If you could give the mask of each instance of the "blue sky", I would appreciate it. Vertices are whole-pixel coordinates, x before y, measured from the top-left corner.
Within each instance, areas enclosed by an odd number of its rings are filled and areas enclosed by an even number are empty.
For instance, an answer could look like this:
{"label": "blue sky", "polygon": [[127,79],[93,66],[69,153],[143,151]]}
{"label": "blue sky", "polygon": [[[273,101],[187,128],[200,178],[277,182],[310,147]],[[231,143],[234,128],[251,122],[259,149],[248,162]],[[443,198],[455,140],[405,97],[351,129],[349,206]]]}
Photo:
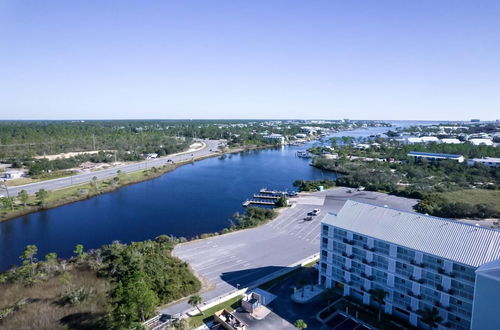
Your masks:
{"label": "blue sky", "polygon": [[1,0],[0,5],[0,119],[77,119],[152,118],[288,118],[417,119],[500,119],[500,1],[421,0],[415,1],[292,1],[183,1]]}

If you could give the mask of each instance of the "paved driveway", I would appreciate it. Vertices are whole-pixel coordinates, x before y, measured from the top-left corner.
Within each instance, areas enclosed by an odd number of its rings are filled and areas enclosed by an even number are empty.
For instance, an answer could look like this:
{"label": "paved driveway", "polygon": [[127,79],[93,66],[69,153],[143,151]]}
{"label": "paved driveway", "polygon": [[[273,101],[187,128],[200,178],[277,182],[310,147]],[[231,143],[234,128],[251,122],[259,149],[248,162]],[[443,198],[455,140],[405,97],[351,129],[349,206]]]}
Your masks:
{"label": "paved driveway", "polygon": [[[174,255],[189,263],[192,268],[198,275],[212,284],[212,289],[202,294],[203,300],[208,301],[247,285],[265,276],[285,268],[299,261],[309,257],[319,252],[320,221],[326,216],[327,212],[337,213],[348,198],[380,205],[384,205],[403,210],[411,210],[416,200],[402,198],[374,192],[347,192],[351,189],[341,188],[321,192],[302,194],[297,198],[291,199],[294,206],[283,211],[277,219],[265,225],[255,228],[178,245],[174,250]],[[187,303],[183,302],[167,307],[161,312],[170,314],[181,313],[192,308]],[[321,208],[320,216],[315,216],[312,221],[304,221],[306,214],[315,208]]]}

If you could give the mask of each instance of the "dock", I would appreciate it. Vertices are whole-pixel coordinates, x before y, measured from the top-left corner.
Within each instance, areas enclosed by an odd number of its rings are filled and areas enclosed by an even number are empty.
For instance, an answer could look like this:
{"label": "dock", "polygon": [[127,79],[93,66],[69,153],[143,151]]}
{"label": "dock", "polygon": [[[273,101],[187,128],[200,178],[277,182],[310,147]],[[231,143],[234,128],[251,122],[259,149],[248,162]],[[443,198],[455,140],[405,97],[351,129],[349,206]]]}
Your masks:
{"label": "dock", "polygon": [[[268,190],[267,188],[263,188],[258,192],[262,195],[266,195],[266,197],[257,197],[260,198],[275,198],[273,197],[268,197],[269,195],[273,196],[277,196],[278,198],[283,195],[285,195],[291,197],[297,196],[297,192],[293,191],[287,192],[289,191],[272,190]],[[255,199],[256,198],[255,195],[254,195]]]}
{"label": "dock", "polygon": [[277,200],[283,196],[284,195],[278,194],[280,195],[263,194],[254,194],[253,196],[254,198],[265,199],[275,199]]}
{"label": "dock", "polygon": [[260,194],[273,195],[284,195],[288,193],[286,191],[272,190],[268,190],[267,188],[263,188],[259,190]]}
{"label": "dock", "polygon": [[270,201],[252,200],[248,200],[244,202],[243,205],[245,207],[252,205],[264,205],[275,206],[275,202],[273,200],[272,202]]}

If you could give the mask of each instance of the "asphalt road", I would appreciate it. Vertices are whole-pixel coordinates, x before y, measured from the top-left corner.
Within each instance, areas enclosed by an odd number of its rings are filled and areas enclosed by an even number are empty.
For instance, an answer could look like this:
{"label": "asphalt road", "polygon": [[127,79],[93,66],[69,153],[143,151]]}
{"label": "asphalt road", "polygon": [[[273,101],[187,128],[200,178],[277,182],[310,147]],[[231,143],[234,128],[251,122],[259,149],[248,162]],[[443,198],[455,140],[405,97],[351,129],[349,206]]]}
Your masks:
{"label": "asphalt road", "polygon": [[17,195],[22,189],[26,190],[29,194],[33,194],[41,189],[50,190],[55,190],[65,188],[74,185],[87,183],[91,181],[94,176],[99,180],[105,179],[116,176],[118,170],[128,173],[146,169],[154,166],[158,167],[167,164],[169,160],[176,162],[180,162],[209,155],[210,154],[215,153],[210,150],[216,151],[220,141],[208,140],[204,140],[204,147],[196,151],[179,153],[172,155],[168,155],[163,157],[115,167],[108,169],[80,174],[74,175],[71,177],[66,177],[55,179],[24,185],[12,187],[9,188],[9,194],[13,196]]}
{"label": "asphalt road", "polygon": [[[202,294],[203,301],[208,301],[247,285],[265,276],[280,270],[319,252],[320,221],[326,216],[327,212],[337,213],[348,198],[383,206],[384,205],[403,210],[411,210],[416,200],[409,199],[373,192],[355,192],[349,193],[347,188],[338,188],[331,190],[308,194],[302,194],[298,197],[291,199],[294,205],[284,211],[273,221],[260,227],[178,245],[173,251],[174,255],[187,262],[198,275],[213,285],[213,289]],[[181,302],[163,309],[161,313],[174,314],[184,312],[192,308],[185,302]],[[307,213],[316,208],[321,209],[321,213],[310,221],[304,221]]]}

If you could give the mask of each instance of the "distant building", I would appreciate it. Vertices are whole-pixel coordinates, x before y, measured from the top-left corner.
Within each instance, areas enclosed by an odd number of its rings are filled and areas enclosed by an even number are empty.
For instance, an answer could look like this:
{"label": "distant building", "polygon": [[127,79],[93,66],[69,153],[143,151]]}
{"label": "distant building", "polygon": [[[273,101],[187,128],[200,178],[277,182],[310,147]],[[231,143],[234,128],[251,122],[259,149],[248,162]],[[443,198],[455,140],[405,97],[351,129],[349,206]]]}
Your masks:
{"label": "distant building", "polygon": [[146,159],[154,159],[158,157],[158,154],[156,153],[149,153],[147,154],[146,155]]}
{"label": "distant building", "polygon": [[423,140],[421,138],[417,137],[407,137],[405,143],[408,144],[416,144],[423,143]]}
{"label": "distant building", "polygon": [[500,320],[497,303],[500,299],[500,231],[480,227],[449,220],[367,204],[349,200],[336,215],[328,214],[321,224],[321,238],[319,270],[319,283],[328,287],[335,287],[343,290],[343,294],[364,304],[377,306],[372,296],[373,290],[380,289],[387,293],[383,306],[385,313],[401,318],[418,328],[428,328],[421,318],[420,310],[435,309],[443,320],[437,324],[437,329],[489,330],[500,329]]}
{"label": "distant building", "polygon": [[422,152],[415,152],[413,151],[408,153],[408,156],[413,157],[414,157],[415,161],[421,161],[422,159],[426,159],[432,162],[435,162],[441,160],[451,160],[456,161],[460,163],[464,162],[464,156],[455,154],[434,153]]}
{"label": "distant building", "polygon": [[354,148],[360,150],[366,150],[370,148],[370,145],[368,144],[363,144],[361,143],[356,145],[355,144]]}
{"label": "distant building", "polygon": [[478,146],[480,145],[493,146],[494,144],[492,140],[491,139],[483,138],[472,138],[467,141],[474,145]]}
{"label": "distant building", "polygon": [[477,163],[483,164],[483,165],[491,167],[500,167],[500,158],[486,157],[482,157],[484,158],[477,158],[469,159],[467,162],[468,166],[472,166]]}
{"label": "distant building", "polygon": [[447,144],[459,144],[463,143],[459,140],[455,138],[443,138],[439,140],[440,143]]}
{"label": "distant building", "polygon": [[296,138],[301,139],[308,137],[306,136],[308,135],[301,133],[299,133],[295,135]]}
{"label": "distant building", "polygon": [[19,170],[11,170],[4,172],[1,177],[2,179],[9,180],[16,179],[20,178],[24,176],[24,172]]}
{"label": "distant building", "polygon": [[423,143],[438,143],[439,141],[439,139],[437,137],[433,136],[425,136],[421,137]]}
{"label": "distant building", "polygon": [[270,135],[266,135],[262,137],[267,140],[276,141],[280,143],[280,144],[284,144],[285,140],[284,136],[280,134],[268,134]]}

